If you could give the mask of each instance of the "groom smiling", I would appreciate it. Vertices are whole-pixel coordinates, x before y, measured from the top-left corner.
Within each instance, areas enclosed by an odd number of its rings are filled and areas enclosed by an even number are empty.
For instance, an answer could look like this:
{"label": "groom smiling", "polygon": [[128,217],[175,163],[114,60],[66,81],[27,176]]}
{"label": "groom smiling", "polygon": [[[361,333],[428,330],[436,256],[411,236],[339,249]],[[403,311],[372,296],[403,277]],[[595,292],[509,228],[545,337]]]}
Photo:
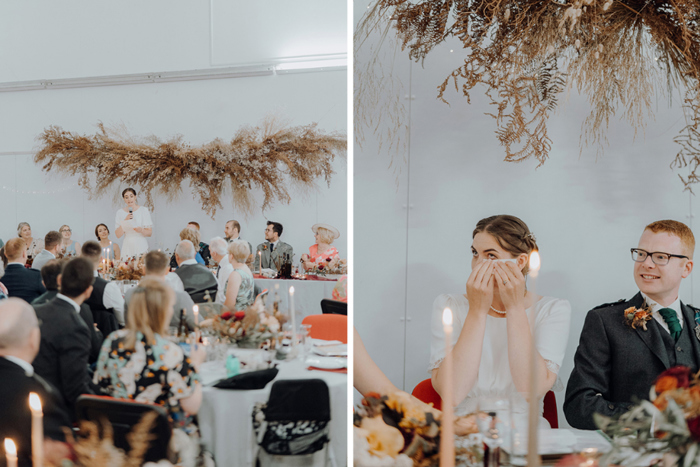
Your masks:
{"label": "groom smiling", "polygon": [[[567,386],[564,410],[567,420],[573,427],[581,429],[596,429],[592,413],[612,416],[626,412],[633,405],[633,399],[648,399],[650,388],[659,374],[671,367],[678,365],[689,366],[693,372],[697,371],[700,361],[700,322],[696,324],[696,315],[700,310],[680,302],[678,295],[681,281],[689,275],[693,268],[694,237],[691,230],[684,224],[673,220],[663,220],[647,225],[636,248],[630,249],[634,263],[634,279],[640,291],[631,300],[598,306],[587,314],[574,360],[575,365]],[[634,316],[629,312],[643,310]]]}

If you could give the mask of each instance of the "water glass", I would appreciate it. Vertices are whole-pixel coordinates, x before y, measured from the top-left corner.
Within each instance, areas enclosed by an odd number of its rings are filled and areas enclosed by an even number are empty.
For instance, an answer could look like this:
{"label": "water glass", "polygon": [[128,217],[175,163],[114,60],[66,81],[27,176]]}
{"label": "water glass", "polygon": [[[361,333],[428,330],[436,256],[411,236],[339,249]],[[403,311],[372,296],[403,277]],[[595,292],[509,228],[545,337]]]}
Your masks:
{"label": "water glass", "polygon": [[510,453],[510,464],[514,466],[523,466],[527,465],[528,435],[528,413],[518,413],[512,412],[511,415]]}
{"label": "water glass", "polygon": [[510,400],[506,397],[484,397],[479,400],[476,418],[478,428],[484,439],[484,443],[489,447],[489,456],[488,463],[489,467],[497,466],[499,463],[499,448],[509,439],[511,426],[510,421]]}
{"label": "water glass", "polygon": [[313,342],[310,336],[311,324],[300,324],[300,332],[302,351],[302,359],[305,360],[312,353],[313,347]]}

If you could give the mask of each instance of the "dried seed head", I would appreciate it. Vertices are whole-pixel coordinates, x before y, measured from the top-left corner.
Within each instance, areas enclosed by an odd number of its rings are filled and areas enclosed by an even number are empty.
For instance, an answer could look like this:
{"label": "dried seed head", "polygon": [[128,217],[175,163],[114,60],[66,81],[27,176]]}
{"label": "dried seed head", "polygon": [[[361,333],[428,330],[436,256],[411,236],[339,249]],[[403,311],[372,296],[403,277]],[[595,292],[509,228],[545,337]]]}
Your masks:
{"label": "dried seed head", "polygon": [[600,56],[598,51],[596,51],[595,54],[595,58],[598,59],[599,59]]}
{"label": "dried seed head", "polygon": [[606,11],[609,9],[612,4],[612,0],[608,0],[603,6],[603,10]]}
{"label": "dried seed head", "polygon": [[598,49],[598,51],[602,53],[604,49],[604,48],[603,44],[599,44]]}
{"label": "dried seed head", "polygon": [[505,21],[508,21],[510,17],[511,12],[510,9],[506,9],[504,16]]}
{"label": "dried seed head", "polygon": [[577,49],[580,48],[580,41],[578,38],[575,42],[575,46]]}

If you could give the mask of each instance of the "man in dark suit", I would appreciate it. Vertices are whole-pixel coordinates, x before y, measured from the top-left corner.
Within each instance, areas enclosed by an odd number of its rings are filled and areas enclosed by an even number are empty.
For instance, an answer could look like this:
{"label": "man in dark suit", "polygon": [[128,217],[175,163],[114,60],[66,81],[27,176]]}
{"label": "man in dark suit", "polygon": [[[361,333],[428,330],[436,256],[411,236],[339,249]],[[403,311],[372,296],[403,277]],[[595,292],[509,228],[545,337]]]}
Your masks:
{"label": "man in dark suit", "polygon": [[262,262],[262,268],[267,269],[271,269],[277,271],[287,256],[292,260],[293,254],[293,248],[279,239],[282,234],[283,227],[280,223],[268,221],[265,233],[265,242],[257,246],[254,261],[254,271],[258,271],[260,267],[260,262]]}
{"label": "man in dark suit", "polygon": [[191,241],[187,240],[182,240],[177,246],[175,252],[176,261],[179,267],[175,272],[181,280],[185,290],[190,296],[194,303],[201,303],[205,301],[205,297],[208,293],[212,301],[216,300],[216,296],[218,289],[218,284],[216,278],[209,269],[202,265],[197,263],[195,259],[195,248]]}
{"label": "man in dark suit", "polygon": [[88,370],[88,364],[90,349],[90,332],[88,327],[79,315],[81,304],[92,294],[92,284],[94,279],[92,263],[88,259],[80,257],[71,260],[64,266],[60,279],[60,293],[50,301],[42,305],[35,306],[36,315],[42,322],[41,348],[33,363],[36,372],[59,390],[71,415],[74,416],[74,404],[80,394],[93,394],[94,392]]}
{"label": "man in dark suit", "polygon": [[39,271],[25,268],[27,257],[27,249],[26,244],[22,238],[12,238],[6,244],[4,248],[8,261],[2,281],[8,291],[9,296],[23,299],[29,303],[46,291],[45,287],[42,284]]}
{"label": "man in dark suit", "polygon": [[[626,412],[636,399],[648,399],[650,388],[660,373],[669,368],[678,365],[689,366],[695,373],[700,365],[700,326],[695,326],[695,315],[700,311],[681,302],[678,294],[681,282],[692,272],[695,241],[691,230],[684,223],[665,219],[646,226],[637,248],[632,249],[634,264],[634,278],[640,292],[631,299],[594,308],[587,314],[574,360],[575,366],[567,386],[564,410],[567,420],[573,427],[581,429],[597,429],[593,419],[594,413],[612,416]],[[646,329],[641,325],[632,326],[625,317],[625,310],[631,308],[648,309],[652,319],[646,322]]]}
{"label": "man in dark suit", "polygon": [[99,243],[92,241],[86,241],[81,248],[81,256],[86,258],[92,262],[94,279],[92,295],[85,301],[92,311],[95,321],[103,334],[108,335],[125,324],[124,315],[124,299],[116,283],[107,281],[99,276],[98,271],[103,255],[102,248]]}
{"label": "man in dark suit", "polygon": [[64,438],[62,427],[70,427],[70,421],[60,395],[56,389],[35,373],[31,364],[39,350],[41,336],[37,319],[33,309],[25,301],[15,298],[11,298],[0,303],[0,439],[10,438],[15,442],[18,453],[18,466],[31,466],[31,412],[28,405],[29,393],[33,392],[40,396],[42,404],[44,431],[45,440],[50,441],[44,445],[46,459],[53,458],[56,448],[60,448]]}
{"label": "man in dark suit", "polygon": [[[60,278],[63,266],[69,261],[63,259],[59,260],[52,260],[46,263],[40,271],[43,283],[48,291],[30,303],[33,306],[41,305],[50,301],[59,294]],[[90,331],[90,339],[91,343],[89,363],[93,363],[97,361],[102,342],[104,341],[104,336],[96,326],[90,307],[85,303],[80,304],[80,316],[88,327]]]}

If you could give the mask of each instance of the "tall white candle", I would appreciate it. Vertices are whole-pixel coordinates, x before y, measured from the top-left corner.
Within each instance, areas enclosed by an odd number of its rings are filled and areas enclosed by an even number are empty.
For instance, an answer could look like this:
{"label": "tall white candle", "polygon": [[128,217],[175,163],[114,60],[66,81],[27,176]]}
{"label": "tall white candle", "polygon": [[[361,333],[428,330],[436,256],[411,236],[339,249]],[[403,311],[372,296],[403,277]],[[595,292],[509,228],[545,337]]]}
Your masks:
{"label": "tall white candle", "polygon": [[4,442],[4,446],[6,455],[6,461],[7,467],[17,467],[17,452],[15,444],[13,440],[9,438],[5,438]]}
{"label": "tall white candle", "polygon": [[443,312],[443,325],[445,337],[445,357],[441,366],[444,372],[442,398],[442,417],[440,443],[440,467],[454,467],[455,463],[454,429],[453,396],[453,379],[452,375],[453,369],[451,352],[452,352],[453,315],[450,308],[445,308]]}
{"label": "tall white candle", "polygon": [[261,251],[258,251],[259,261],[259,273],[262,274],[262,266]]}
{"label": "tall white candle", "polygon": [[[531,467],[539,467],[541,464],[541,458],[538,453],[538,440],[539,410],[539,401],[537,397],[537,381],[536,377],[537,367],[536,327],[533,324],[532,329],[530,356],[529,418],[528,437],[528,446],[527,465]],[[540,258],[539,254],[536,250],[531,253],[529,263],[529,273],[531,280],[531,292],[534,300],[536,300],[536,280],[540,267]]]}
{"label": "tall white candle", "polygon": [[32,416],[31,431],[32,455],[33,467],[43,467],[43,443],[44,439],[43,428],[43,415],[41,401],[38,395],[33,392],[29,394],[29,403]]}
{"label": "tall white candle", "polygon": [[295,319],[294,296],[294,288],[292,285],[289,289],[289,304],[290,320],[292,332],[292,346],[296,346],[296,330]]}
{"label": "tall white candle", "polygon": [[199,332],[200,334],[199,325],[199,309],[198,305],[194,305],[193,308],[194,315],[195,329],[195,346],[198,344],[199,340]]}

